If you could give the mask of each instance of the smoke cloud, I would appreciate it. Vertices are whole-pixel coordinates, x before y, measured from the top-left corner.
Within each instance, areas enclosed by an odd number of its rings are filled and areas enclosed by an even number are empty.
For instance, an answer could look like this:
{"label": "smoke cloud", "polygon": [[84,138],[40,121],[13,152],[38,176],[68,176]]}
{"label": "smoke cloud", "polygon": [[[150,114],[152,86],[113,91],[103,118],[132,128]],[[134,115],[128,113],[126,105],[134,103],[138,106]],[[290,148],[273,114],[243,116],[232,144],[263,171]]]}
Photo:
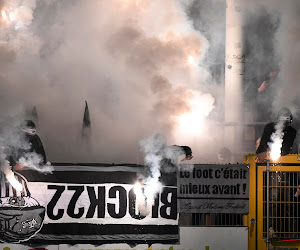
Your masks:
{"label": "smoke cloud", "polygon": [[[198,163],[216,161],[218,149],[224,146],[222,126],[215,125],[223,120],[225,37],[225,18],[226,2],[221,0],[202,1],[152,0],[71,1],[45,0],[0,0],[0,11],[4,11],[7,17],[0,20],[0,79],[1,103],[0,122],[10,125],[28,117],[28,113],[35,105],[38,115],[38,132],[43,142],[47,156],[51,162],[76,162],[143,163],[143,153],[139,148],[139,140],[158,132],[164,134],[170,144],[185,145],[191,146],[194,156],[193,161]],[[274,114],[282,105],[294,110],[295,118],[299,112],[299,72],[296,68],[299,64],[299,43],[298,34],[299,4],[296,0],[288,3],[265,1],[244,1],[247,50],[245,96],[250,85],[254,90],[249,99],[256,98],[256,91],[259,84],[270,71],[280,71],[277,78],[276,97],[271,95],[269,104],[261,104],[260,109],[269,108]],[[85,101],[88,102],[92,130],[91,149],[88,153],[86,148],[81,146],[81,132]],[[181,117],[191,113],[202,118],[187,123],[195,126],[182,129]],[[255,115],[258,110],[253,106],[250,111]],[[209,112],[200,113],[201,109]],[[197,104],[191,101],[197,99]]]}
{"label": "smoke cloud", "polygon": [[[78,161],[101,162],[142,162],[142,155],[139,149],[139,139],[156,132],[163,132],[169,138],[176,138],[176,122],[173,117],[182,115],[190,110],[189,100],[191,91],[202,93],[200,86],[209,76],[208,71],[198,63],[204,58],[209,45],[206,39],[199,31],[195,30],[184,9],[182,2],[170,0],[162,1],[136,0],[132,1],[119,0],[107,1],[26,1],[16,0],[14,1],[1,1],[0,7],[10,18],[1,21],[0,34],[2,45],[0,63],[6,66],[0,70],[3,93],[15,102],[5,105],[6,114],[14,106],[21,105],[24,110],[18,115],[24,118],[34,105],[38,114],[38,132],[43,141],[48,158],[52,161],[74,162]],[[87,154],[80,145],[80,135],[85,99],[89,103],[90,115],[93,130],[91,143],[93,150]]]}

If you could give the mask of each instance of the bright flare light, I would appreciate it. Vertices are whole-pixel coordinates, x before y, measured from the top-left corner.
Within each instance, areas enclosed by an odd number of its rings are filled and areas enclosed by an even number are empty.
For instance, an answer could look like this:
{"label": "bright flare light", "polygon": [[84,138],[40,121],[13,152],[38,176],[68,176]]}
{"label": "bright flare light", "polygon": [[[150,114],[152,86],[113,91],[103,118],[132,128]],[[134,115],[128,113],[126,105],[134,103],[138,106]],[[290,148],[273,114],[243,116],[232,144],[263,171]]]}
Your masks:
{"label": "bright flare light", "polygon": [[203,127],[203,116],[200,112],[200,114],[195,110],[190,113],[186,114],[184,114],[178,118],[179,127],[177,128],[181,131],[185,133],[190,133],[192,134],[196,132],[194,131],[201,131]]}
{"label": "bright flare light", "polygon": [[189,55],[191,56],[188,56],[188,62],[189,64],[194,65],[195,64],[195,60],[193,56]]}
{"label": "bright flare light", "polygon": [[21,183],[17,181],[15,177],[13,172],[7,167],[4,167],[4,170],[3,170],[7,179],[12,186],[18,191],[22,191],[23,188]]}
{"label": "bright flare light", "polygon": [[270,157],[273,161],[277,161],[280,157],[281,155],[281,151],[283,139],[284,133],[283,134],[284,125],[284,121],[279,121],[275,126],[275,131],[271,136],[271,141],[268,145],[270,149]]}
{"label": "bright flare light", "polygon": [[280,157],[281,156],[281,152],[280,147],[276,147],[276,149],[273,149],[270,154],[270,156],[273,161],[277,161]]}
{"label": "bright flare light", "polygon": [[139,182],[137,182],[134,186],[134,192],[136,196],[136,203],[138,210],[140,214],[145,216],[149,214],[150,213],[150,209],[148,209],[146,200],[146,196],[144,194],[142,188],[143,190],[143,185]]}
{"label": "bright flare light", "polygon": [[270,146],[270,157],[273,161],[277,161],[280,157],[281,155],[282,141],[283,141],[281,137],[274,138],[275,137],[274,135],[273,140],[272,144],[268,145]]}
{"label": "bright flare light", "polygon": [[6,20],[8,19],[7,15],[4,9],[3,11],[2,9],[1,14],[3,19]]}
{"label": "bright flare light", "polygon": [[210,94],[205,94],[201,95],[199,92],[193,91],[193,96],[189,101],[190,112],[183,114],[177,118],[178,126],[178,132],[182,133],[186,135],[188,134],[192,135],[199,134],[203,128],[203,122],[205,117],[207,117],[214,107],[214,103],[215,101],[214,97]]}
{"label": "bright flare light", "polygon": [[137,198],[137,199],[141,197],[143,197],[142,186],[140,182],[137,182],[134,186],[134,192]]}

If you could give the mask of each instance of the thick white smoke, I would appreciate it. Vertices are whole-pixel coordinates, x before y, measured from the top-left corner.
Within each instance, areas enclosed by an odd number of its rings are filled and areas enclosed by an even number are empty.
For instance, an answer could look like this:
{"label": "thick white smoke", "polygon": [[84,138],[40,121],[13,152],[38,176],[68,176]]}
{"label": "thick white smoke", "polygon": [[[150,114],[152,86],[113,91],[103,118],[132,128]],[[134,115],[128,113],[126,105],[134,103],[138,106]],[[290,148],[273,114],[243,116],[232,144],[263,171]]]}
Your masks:
{"label": "thick white smoke", "polygon": [[31,153],[27,153],[19,159],[19,163],[24,166],[30,169],[31,169],[44,173],[52,173],[53,169],[53,168],[50,164],[50,162],[49,162],[45,165],[41,167],[39,166],[43,165],[43,158],[38,154],[34,152],[29,152]]}
{"label": "thick white smoke", "polygon": [[[155,198],[159,192],[162,187],[160,180],[161,174],[161,162],[164,156],[163,152],[166,147],[166,138],[160,134],[156,134],[156,135],[145,139],[140,142],[141,147],[145,154],[144,162],[149,171],[149,172],[144,174],[146,175],[142,177],[142,181],[144,186],[144,190],[143,194],[144,196],[144,200],[139,199],[139,202],[145,202],[145,207],[148,208],[144,211],[148,211],[154,203]],[[138,199],[141,196],[137,196]]]}
{"label": "thick white smoke", "polygon": [[[222,72],[225,55],[225,1],[219,0],[204,1],[148,0],[75,1],[41,0],[1,0],[0,11],[4,11],[7,18],[0,17],[0,63],[1,97],[6,97],[10,102],[1,107],[0,120],[4,120],[20,107],[29,111],[36,105],[39,118],[38,130],[50,161],[79,162],[143,162],[139,148],[139,140],[160,130],[172,144],[191,145],[195,156],[195,162],[211,162],[212,155],[216,157],[219,145],[223,146],[221,128],[216,126],[216,133],[210,134],[212,120],[222,121],[223,116],[222,93],[223,89]],[[245,22],[256,21],[260,24],[254,29],[248,29],[246,34],[255,51],[254,61],[255,71],[262,71],[276,60],[280,67],[279,79],[282,87],[272,102],[274,108],[285,106],[299,107],[298,67],[298,51],[297,24],[299,3],[295,1],[284,2],[274,1],[246,1],[249,18]],[[204,128],[193,121],[195,132],[188,136],[180,131],[177,118],[196,112],[191,103],[191,93],[201,96],[208,92],[214,97],[207,98],[204,107],[215,107],[204,121]],[[80,137],[85,99],[89,105],[92,128],[92,152],[88,154],[80,145]],[[270,23],[259,22],[267,16]],[[272,48],[264,55],[265,47]],[[26,118],[26,112],[19,112],[22,116]],[[214,83],[212,87],[207,85]]]}
{"label": "thick white smoke", "polygon": [[[15,101],[13,105],[22,104],[27,111],[36,106],[39,118],[38,131],[44,144],[48,158],[52,161],[73,161],[130,162],[141,162],[142,158],[138,146],[140,138],[160,130],[169,138],[176,137],[176,123],[174,117],[189,111],[189,91],[200,92],[200,85],[206,82],[209,75],[208,71],[200,65],[209,46],[207,41],[193,26],[181,2],[172,0],[160,1],[138,0],[126,1],[122,0],[102,1],[43,1],[1,0],[0,7],[10,18],[0,21],[0,65],[4,65],[0,70],[0,77],[3,83],[1,87],[2,92]],[[85,100],[88,100],[93,131],[92,142],[94,153],[88,154],[80,148],[80,134]]]}
{"label": "thick white smoke", "polygon": [[272,160],[277,161],[281,155],[281,151],[283,139],[284,133],[283,131],[285,122],[286,121],[280,120],[276,123],[275,127],[275,131],[271,136],[271,141],[268,145],[270,149],[270,156]]}

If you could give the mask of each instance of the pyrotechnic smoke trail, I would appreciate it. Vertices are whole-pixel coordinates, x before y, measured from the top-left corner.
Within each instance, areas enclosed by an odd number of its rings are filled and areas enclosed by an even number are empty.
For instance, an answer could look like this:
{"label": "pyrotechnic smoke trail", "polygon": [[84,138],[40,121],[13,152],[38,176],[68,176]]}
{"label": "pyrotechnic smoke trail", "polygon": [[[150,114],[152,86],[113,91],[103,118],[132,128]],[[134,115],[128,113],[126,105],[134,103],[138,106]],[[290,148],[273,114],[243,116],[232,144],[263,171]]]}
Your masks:
{"label": "pyrotechnic smoke trail", "polygon": [[144,193],[146,198],[147,198],[147,205],[151,207],[154,203],[155,196],[158,194],[162,186],[161,181],[160,183],[159,179],[161,175],[160,168],[160,162],[162,159],[161,155],[156,155],[152,153],[150,153],[146,156],[145,161],[145,162],[149,167],[150,165],[151,176],[148,177],[145,182],[145,189]]}
{"label": "pyrotechnic smoke trail", "polygon": [[144,207],[144,211],[140,211],[144,215],[148,214],[152,205],[154,205],[154,201],[156,196],[160,191],[162,187],[162,185],[159,179],[161,175],[160,169],[161,169],[160,163],[163,157],[163,151],[166,145],[166,140],[164,136],[160,134],[156,134],[154,137],[150,137],[141,141],[140,144],[142,148],[145,153],[145,165],[149,168],[150,172],[148,176],[144,176],[145,179],[143,180],[144,184],[143,198],[140,191],[136,192],[137,196],[137,200],[139,204],[139,209]]}
{"label": "pyrotechnic smoke trail", "polygon": [[279,121],[275,126],[275,131],[271,136],[271,141],[268,145],[270,149],[270,156],[272,160],[276,161],[280,158],[283,139],[284,133],[283,134],[284,125],[285,121],[281,120],[279,120]]}
{"label": "pyrotechnic smoke trail", "polygon": [[53,168],[50,164],[50,162],[43,166],[39,166],[41,165],[43,161],[42,157],[38,154],[34,152],[31,152],[24,155],[24,156],[19,159],[19,163],[24,166],[31,169],[38,171],[42,173],[52,173],[53,169]]}

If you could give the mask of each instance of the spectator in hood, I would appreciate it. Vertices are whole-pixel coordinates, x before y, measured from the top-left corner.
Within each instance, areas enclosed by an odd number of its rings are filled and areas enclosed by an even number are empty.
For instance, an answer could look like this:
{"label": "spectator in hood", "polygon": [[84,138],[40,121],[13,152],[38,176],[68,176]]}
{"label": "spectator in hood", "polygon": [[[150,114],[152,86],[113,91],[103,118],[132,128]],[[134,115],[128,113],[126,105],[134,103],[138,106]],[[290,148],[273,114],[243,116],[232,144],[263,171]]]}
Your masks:
{"label": "spectator in hood", "polygon": [[268,157],[269,150],[269,145],[272,141],[271,137],[276,130],[276,125],[282,125],[283,140],[282,143],[281,152],[281,156],[288,155],[286,154],[292,153],[292,149],[293,145],[296,135],[296,131],[291,125],[293,117],[292,114],[289,109],[285,108],[283,108],[278,112],[277,122],[272,122],[267,124],[264,128],[263,132],[259,146],[256,151],[257,155],[257,160],[258,162],[262,162],[264,160]]}
{"label": "spectator in hood", "polygon": [[[20,125],[19,130],[22,140],[24,140],[26,146],[18,148],[13,153],[9,155],[9,159],[10,164],[13,168],[13,170],[18,170],[29,164],[30,162],[41,165],[46,163],[46,156],[44,148],[41,140],[36,131],[36,126],[34,122],[30,120],[24,120]],[[32,157],[35,159],[34,161]]]}

